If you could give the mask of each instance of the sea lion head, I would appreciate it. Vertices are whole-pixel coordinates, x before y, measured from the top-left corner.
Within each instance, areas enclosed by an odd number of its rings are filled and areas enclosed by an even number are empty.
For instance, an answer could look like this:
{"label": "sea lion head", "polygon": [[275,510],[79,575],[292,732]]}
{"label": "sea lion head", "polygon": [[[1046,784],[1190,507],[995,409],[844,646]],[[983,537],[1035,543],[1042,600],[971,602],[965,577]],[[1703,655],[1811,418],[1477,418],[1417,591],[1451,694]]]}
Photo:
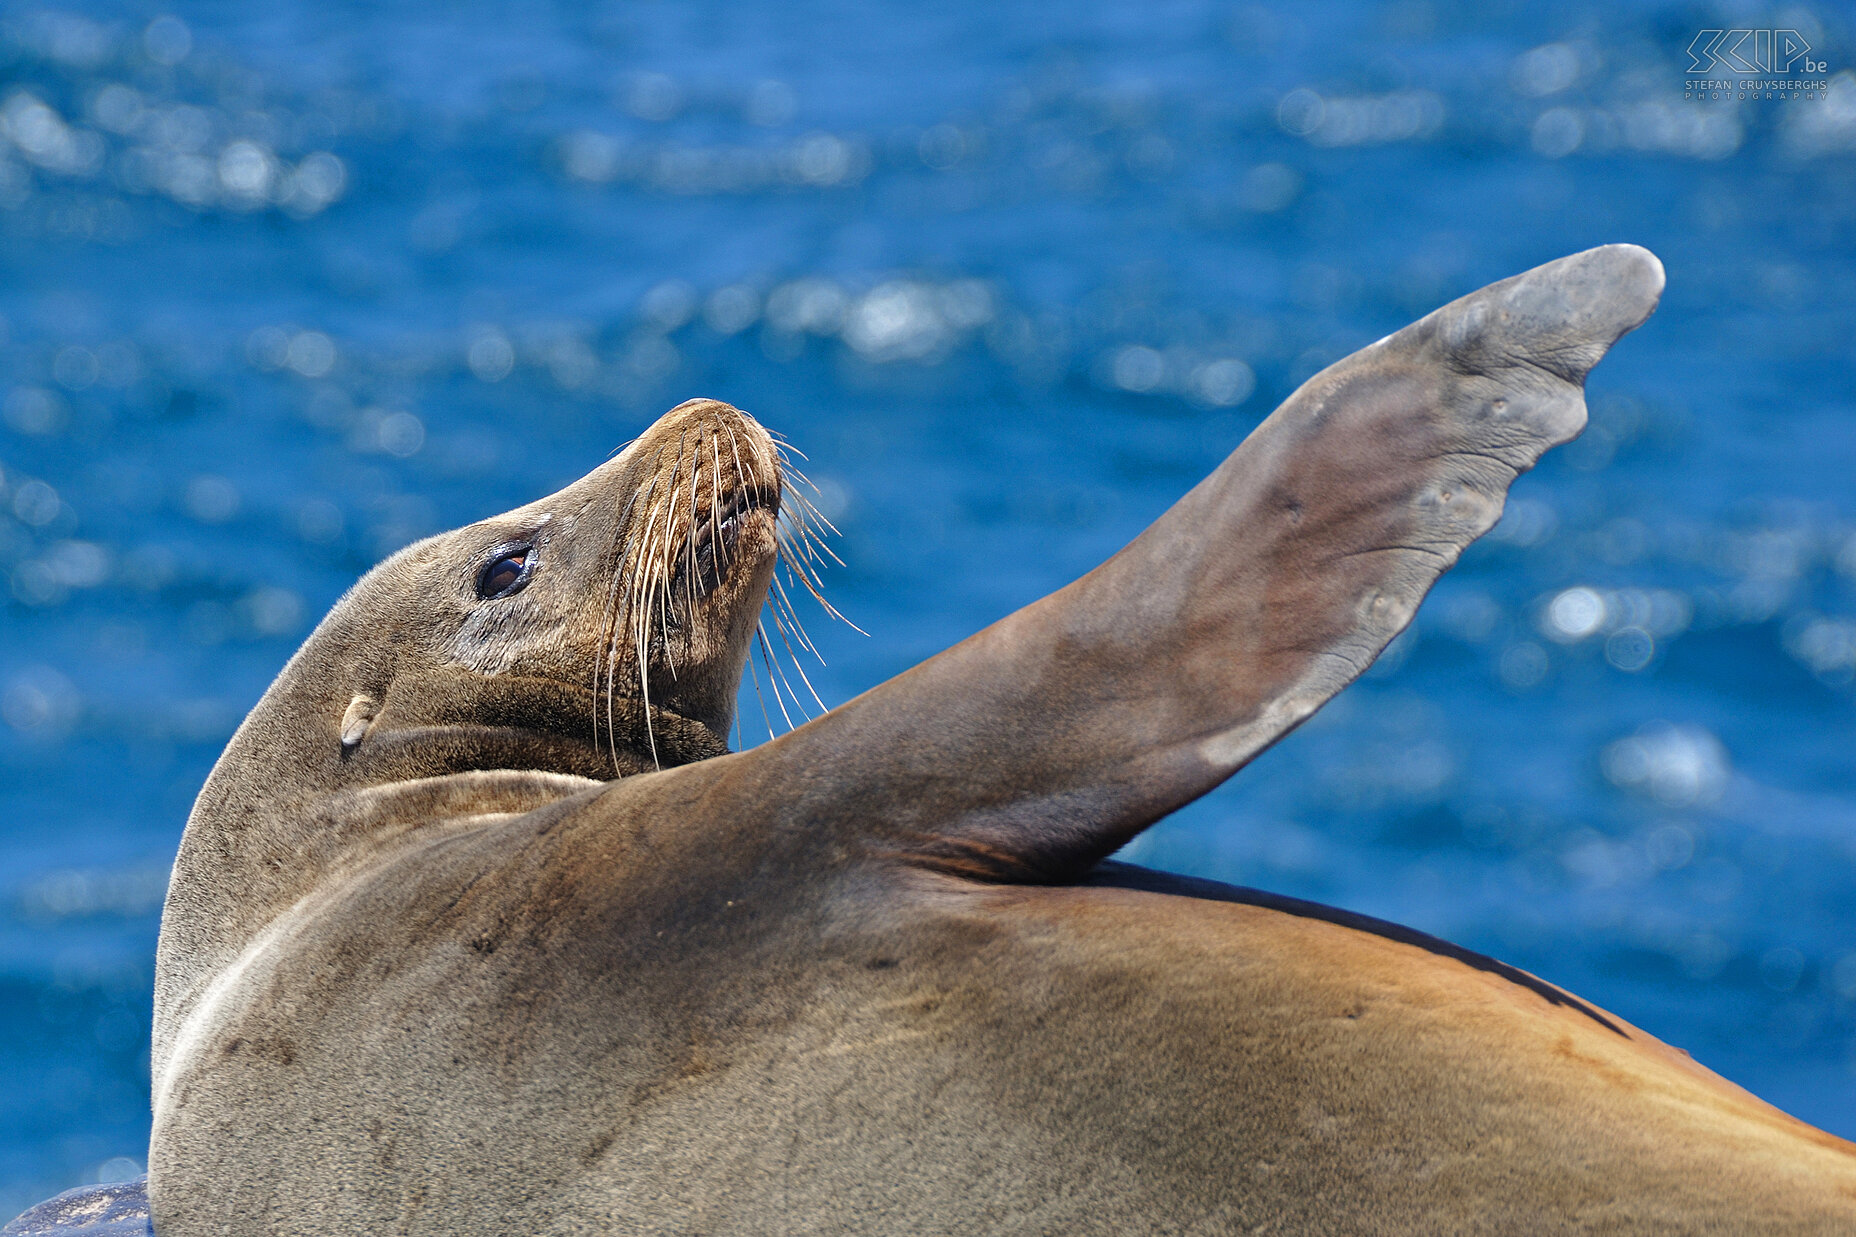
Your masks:
{"label": "sea lion head", "polygon": [[261,703],[252,720],[282,712],[289,728],[316,735],[349,772],[438,773],[516,765],[606,777],[679,763],[724,751],[739,682],[781,549],[780,506],[786,490],[781,449],[753,417],[715,400],[692,400],[676,407],[600,468],[547,498],[407,547],[360,580],[297,656],[309,674],[284,674],[301,688]]}
{"label": "sea lion head", "polygon": [[[480,792],[486,810],[532,804],[534,796],[724,754],[740,679],[780,555],[811,585],[809,506],[795,495],[787,521],[779,519],[789,470],[773,437],[746,413],[714,400],[691,400],[670,411],[608,462],[554,495],[405,548],[372,569],[342,598],[290,661],[230,741],[195,805],[177,870],[221,886],[226,899],[265,905],[305,885],[334,852],[364,841],[375,822],[433,818],[435,807],[383,807],[379,795],[459,775],[489,775],[528,787],[507,804]],[[268,898],[240,891],[239,866],[276,886]],[[369,806],[348,801],[367,790]]]}
{"label": "sea lion head", "polygon": [[412,644],[429,664],[485,676],[539,677],[590,690],[596,701],[614,705],[620,698],[699,722],[720,735],[730,727],[740,675],[777,554],[777,517],[783,489],[778,455],[767,432],[743,412],[713,401],[692,401],[676,408],[613,460],[567,488],[529,505],[424,543],[381,582],[389,591],[404,592],[407,576],[417,577],[406,618],[431,635]]}

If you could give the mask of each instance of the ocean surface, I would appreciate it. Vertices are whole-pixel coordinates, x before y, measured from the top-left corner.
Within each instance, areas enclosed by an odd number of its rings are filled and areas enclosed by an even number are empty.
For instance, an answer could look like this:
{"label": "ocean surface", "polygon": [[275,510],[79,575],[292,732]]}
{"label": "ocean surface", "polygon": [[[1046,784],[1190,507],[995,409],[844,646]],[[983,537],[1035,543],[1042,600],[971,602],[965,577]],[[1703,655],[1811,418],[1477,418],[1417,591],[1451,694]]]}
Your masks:
{"label": "ocean surface", "polygon": [[[1282,9],[1196,3],[770,4],[200,3],[0,7],[0,1218],[68,1185],[134,1175],[146,1154],[151,963],[166,873],[192,799],[229,733],[318,617],[363,570],[408,541],[529,501],[588,471],[663,410],[695,394],[737,402],[803,449],[840,536],[829,595],[869,638],[815,611],[810,679],[828,705],[848,698],[1093,567],[1182,495],[1307,375],[1455,296],[1562,254],[1613,240],[1653,247],[1669,270],[1662,310],[1593,374],[1591,430],[1518,483],[1503,524],[1465,555],[1370,675],[1229,784],[1133,843],[1135,861],[1337,904],[1418,926],[1565,984],[1808,1121],[1856,1137],[1856,55],[1848,9],[1831,5],[1316,3]],[[1695,34],[1715,26],[1785,27],[1811,45],[1804,97],[1684,99]],[[762,672],[739,742],[785,728]]]}

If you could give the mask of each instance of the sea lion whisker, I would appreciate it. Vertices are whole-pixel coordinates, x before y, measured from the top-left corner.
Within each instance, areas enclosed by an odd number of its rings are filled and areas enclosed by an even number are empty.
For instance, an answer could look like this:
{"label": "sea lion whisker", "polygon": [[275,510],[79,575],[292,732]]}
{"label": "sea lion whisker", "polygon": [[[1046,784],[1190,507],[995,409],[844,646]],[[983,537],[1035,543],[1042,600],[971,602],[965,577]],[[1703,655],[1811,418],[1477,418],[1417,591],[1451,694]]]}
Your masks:
{"label": "sea lion whisker", "polygon": [[674,652],[667,638],[671,625],[670,591],[671,561],[673,550],[671,543],[671,525],[675,518],[676,487],[674,483],[665,510],[665,521],[663,529],[652,545],[647,608],[658,620],[660,627],[658,635],[673,679],[677,677]]}
{"label": "sea lion whisker", "polygon": [[[778,610],[770,608],[768,614],[772,619],[781,644],[787,653],[789,662],[822,711],[827,708],[805,674],[793,642]],[[795,708],[805,720],[811,720],[812,714],[788,678],[782,665],[781,675],[792,698]]]}
{"label": "sea lion whisker", "polygon": [[835,608],[823,594],[823,581],[813,573],[808,571],[803,563],[797,564],[798,568],[795,572],[794,561],[789,554],[782,557],[782,562],[787,566],[789,578],[795,578],[813,598],[822,607],[833,617],[849,624],[855,628],[856,624],[852,623]]}
{"label": "sea lion whisker", "polygon": [[751,486],[758,489],[758,482],[752,479],[749,470],[744,466],[739,448],[739,441],[733,427],[724,423],[724,427],[727,431],[729,437],[731,453],[735,463],[737,483],[745,487]]}
{"label": "sea lion whisker", "polygon": [[803,544],[795,545],[790,538],[780,538],[778,548],[782,563],[787,566],[789,573],[797,575],[804,583],[807,590],[815,594],[823,588],[823,579],[817,573],[815,564],[822,565],[821,560],[807,557]]}
{"label": "sea lion whisker", "polygon": [[[630,581],[629,615],[635,663],[644,710],[647,734],[655,757],[655,746],[650,723],[648,671],[649,630],[650,626],[649,588],[652,534],[660,504],[654,503],[636,547]],[[651,481],[655,487],[656,475]]]}
{"label": "sea lion whisker", "polygon": [[802,547],[795,546],[789,537],[776,537],[776,549],[780,564],[784,566],[789,576],[797,578],[809,592],[822,585],[822,580],[816,580],[811,566],[805,559]]}
{"label": "sea lion whisker", "polygon": [[661,537],[654,533],[652,541],[647,545],[647,556],[643,564],[640,585],[642,592],[641,630],[647,642],[647,647],[661,636],[662,609],[659,600],[659,578],[662,572],[662,556]]}
{"label": "sea lion whisker", "polygon": [[[780,635],[794,670],[797,673],[821,711],[825,711],[827,707],[806,674],[797,652],[794,648],[785,625],[782,620],[778,609],[774,609],[769,611],[773,619],[776,630]],[[803,704],[797,700],[797,693],[795,693],[795,703],[805,712]],[[792,690],[789,680],[787,689]]]}
{"label": "sea lion whisker", "polygon": [[636,619],[648,635],[652,595],[652,582],[657,572],[658,538],[657,525],[658,516],[664,509],[664,500],[660,499],[653,504],[639,547],[634,582],[635,596],[641,610]]}
{"label": "sea lion whisker", "polygon": [[796,578],[812,598],[831,618],[844,623],[859,634],[867,637],[870,634],[836,608],[824,595],[822,581],[817,581],[808,574],[801,565],[799,570],[795,573],[793,560],[788,551],[781,547],[781,562],[787,567],[789,578]]}
{"label": "sea lion whisker", "polygon": [[783,488],[783,472],[779,459],[771,453],[764,451],[759,443],[750,443],[749,464],[757,489],[763,488],[766,484],[762,477],[763,469],[772,480],[775,491]]}
{"label": "sea lion whisker", "polygon": [[625,541],[625,535],[641,497],[650,492],[652,482],[633,490],[613,527],[612,542],[603,559],[612,563],[600,630],[600,651],[596,660],[593,685],[595,708],[593,715],[594,745],[599,747],[599,703],[603,692],[605,707],[606,741],[616,773],[620,767],[616,743],[615,704],[617,668],[621,620],[621,597],[626,579],[625,562],[629,549]]}
{"label": "sea lion whisker", "polygon": [[[645,583],[646,552],[648,547],[648,529],[646,536],[640,537],[631,556],[632,567],[628,573],[626,618],[643,708],[648,742],[655,762],[656,754],[650,719],[648,671],[649,621]],[[616,729],[617,661],[615,632],[615,650],[608,682],[607,714],[609,731],[616,761]]]}
{"label": "sea lion whisker", "polygon": [[[646,593],[643,623],[639,629],[639,643],[637,659],[641,703],[648,744],[654,767],[662,769],[658,755],[652,718],[649,682],[649,658],[650,636],[649,626],[652,600],[651,592]],[[650,591],[656,591],[653,584]]]}
{"label": "sea lion whisker", "polygon": [[801,491],[795,488],[789,491],[792,523],[796,530],[810,542],[822,535],[821,517],[812,501]]}
{"label": "sea lion whisker", "polygon": [[[674,528],[677,516],[677,503],[682,476],[681,470],[687,431],[679,432],[677,456],[671,472],[672,481],[667,512],[663,570],[668,575],[673,575],[671,562],[680,548],[676,543]],[[670,625],[670,613],[674,599],[671,588],[665,587],[662,597],[664,627],[667,632]],[[674,667],[671,676],[675,677]]]}
{"label": "sea lion whisker", "polygon": [[770,740],[775,737],[771,724],[770,716],[767,712],[759,681],[759,674],[755,667],[753,657],[749,656],[745,662],[754,692],[758,708],[762,713],[768,739]]}
{"label": "sea lion whisker", "polygon": [[[625,621],[629,640],[635,648],[642,648],[641,630],[644,624],[642,613],[642,548],[636,550],[628,561],[626,585]],[[616,681],[616,665],[613,677]]]}
{"label": "sea lion whisker", "polygon": [[621,641],[636,625],[635,589],[631,589],[623,553],[613,577],[614,611],[609,633],[602,636],[604,662],[604,697],[607,745],[616,772],[620,765],[617,743],[616,699]]}
{"label": "sea lion whisker", "polygon": [[810,683],[803,668],[799,654],[800,650],[809,651],[823,665],[823,660],[796,624],[790,613],[775,605],[769,605],[768,612],[796,671],[812,696],[819,704],[821,709],[825,707],[815,688]]}
{"label": "sea lion whisker", "polygon": [[693,450],[688,526],[685,531],[682,556],[684,561],[685,587],[685,600],[688,614],[693,615],[696,602],[697,574],[697,533],[703,522],[698,513],[703,469],[702,442],[698,441]]}
{"label": "sea lion whisker", "polygon": [[776,605],[785,615],[804,647],[824,665],[825,661],[807,635],[790,600],[776,575],[772,578],[773,594],[769,600],[771,604]]}
{"label": "sea lion whisker", "polygon": [[795,480],[814,492],[819,492],[819,486],[804,471],[782,455],[778,457],[780,462],[782,475]]}
{"label": "sea lion whisker", "polygon": [[[802,451],[783,440],[771,439],[771,453],[778,462],[783,472],[804,476],[793,460],[795,456],[800,460],[810,463],[809,457]],[[808,479],[807,484],[812,484]]]}
{"label": "sea lion whisker", "polygon": [[801,563],[795,571],[795,560],[787,547],[781,543],[778,548],[782,563],[788,567],[789,578],[796,577],[816,603],[820,605],[830,617],[846,624],[861,635],[869,636],[867,632],[839,611],[823,594],[823,580],[815,581]]}
{"label": "sea lion whisker", "polygon": [[804,522],[804,514],[796,511],[790,519],[783,518],[776,530],[783,542],[788,543],[799,556],[808,562],[819,561],[817,536]]}
{"label": "sea lion whisker", "polygon": [[724,423],[724,428],[728,434],[731,451],[735,463],[737,479],[745,485],[747,477],[747,473],[742,463],[737,436],[734,431],[733,427]]}
{"label": "sea lion whisker", "polygon": [[780,475],[795,486],[793,496],[811,508],[811,501],[807,500],[802,490],[809,490],[818,495],[818,483],[796,468],[789,462],[781,461]]}
{"label": "sea lion whisker", "polygon": [[770,599],[770,607],[781,619],[801,648],[808,652],[824,667],[827,663],[804,627],[789,597],[775,583],[776,589]]}
{"label": "sea lion whisker", "polygon": [[711,478],[710,513],[712,556],[715,568],[715,578],[718,583],[726,574],[728,566],[728,549],[724,538],[720,538],[720,497],[722,490],[722,481],[720,467],[720,434],[713,438],[713,449],[711,453]]}
{"label": "sea lion whisker", "polygon": [[[826,541],[826,534],[841,535],[835,525],[799,490],[795,489],[788,491],[795,507],[796,525],[808,549],[813,552],[809,557],[827,556],[840,565],[844,565]],[[814,520],[824,531],[814,527]]]}
{"label": "sea lion whisker", "polygon": [[[614,540],[619,549],[613,564],[608,600],[611,613],[609,624],[602,626],[600,666],[595,679],[596,705],[603,696],[607,747],[616,770],[618,763],[615,715],[616,680],[622,629],[628,629],[632,622],[627,566],[632,548],[625,537],[639,494],[636,490],[627,505],[625,518],[615,525]],[[596,710],[595,719],[596,731],[599,715]]]}
{"label": "sea lion whisker", "polygon": [[[773,655],[772,648],[765,631],[764,622],[757,622],[756,631],[764,661],[768,670],[770,685],[773,689],[777,704],[790,731],[796,728],[779,690],[780,682],[785,677]],[[792,691],[790,682],[786,682],[787,692],[793,695],[794,706],[798,706],[797,694]]]}
{"label": "sea lion whisker", "polygon": [[803,504],[803,498],[797,490],[788,489],[787,496],[791,501],[781,507],[779,526],[783,533],[794,538],[806,549],[808,558],[812,557],[815,535],[809,523]]}
{"label": "sea lion whisker", "polygon": [[[653,505],[641,551],[641,568],[638,578],[643,591],[635,629],[637,644],[637,668],[647,741],[655,768],[662,768],[656,741],[651,708],[649,681],[649,656],[651,645],[651,624],[653,615],[663,616],[662,586],[667,565],[664,546],[675,499],[674,486],[672,494]],[[674,652],[667,641],[662,644],[673,680],[677,677]],[[661,509],[666,517],[662,532],[658,529],[657,516]]]}
{"label": "sea lion whisker", "polygon": [[693,616],[696,601],[695,590],[695,534],[698,523],[697,506],[701,465],[701,449],[699,443],[693,450],[688,524],[683,534],[680,552],[683,563],[681,571],[684,578],[685,590],[686,619]]}
{"label": "sea lion whisker", "polygon": [[[762,712],[768,739],[771,740],[777,737],[777,732],[772,727],[770,715],[766,709],[764,696],[760,687],[760,671],[756,667],[756,656],[750,656],[747,662],[755,688],[758,703]],[[775,695],[777,706],[779,703],[777,685],[774,681],[771,668],[767,663],[766,650],[762,647],[755,650],[759,661],[766,667],[768,680],[768,691]]]}
{"label": "sea lion whisker", "polygon": [[821,526],[824,532],[834,535],[841,535],[840,531],[833,522],[821,512],[813,502],[802,494],[795,495],[803,507],[803,512],[808,522],[815,521]]}
{"label": "sea lion whisker", "polygon": [[[789,574],[797,577],[805,589],[832,617],[845,622],[860,633],[867,635],[826,600],[823,594],[824,583],[813,564],[822,565],[826,557],[842,567],[843,561],[829,547],[811,522],[815,519],[835,533],[837,529],[816,508],[799,488],[787,487],[784,492],[790,503],[783,503],[775,527],[776,546],[780,561],[786,565]],[[799,469],[790,470],[804,484],[816,490],[816,486]],[[790,599],[786,598],[789,613],[796,626],[798,621]]]}
{"label": "sea lion whisker", "polygon": [[793,609],[791,602],[782,596],[776,601],[770,599],[770,605],[782,615],[784,623],[791,629],[800,646],[812,655],[823,666],[826,662],[811,640]]}
{"label": "sea lion whisker", "polygon": [[749,488],[756,492],[763,490],[764,486],[752,446],[751,444],[744,462]]}
{"label": "sea lion whisker", "polygon": [[653,583],[653,595],[655,599],[655,609],[661,622],[660,630],[656,634],[656,643],[662,648],[667,669],[673,682],[679,677],[676,653],[668,638],[672,605],[672,600],[669,576],[669,551],[666,546],[662,555],[662,574]]}

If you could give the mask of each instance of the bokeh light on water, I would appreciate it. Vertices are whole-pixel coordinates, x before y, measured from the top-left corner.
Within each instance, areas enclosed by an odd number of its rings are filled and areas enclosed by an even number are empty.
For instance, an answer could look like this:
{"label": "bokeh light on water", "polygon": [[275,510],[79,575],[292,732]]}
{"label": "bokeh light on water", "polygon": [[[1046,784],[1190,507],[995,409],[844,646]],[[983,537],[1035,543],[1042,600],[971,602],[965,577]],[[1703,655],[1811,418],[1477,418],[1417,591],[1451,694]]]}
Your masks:
{"label": "bokeh light on water", "polygon": [[[1419,925],[1565,983],[1811,1121],[1856,1136],[1856,504],[1851,373],[1856,340],[1856,42],[1834,6],[1790,6],[1770,18],[1646,5],[1513,10],[1418,0],[1393,6],[989,5],[913,13],[804,6],[350,6],[12,7],[0,15],[0,752],[8,777],[0,846],[0,1213],[82,1180],[133,1175],[146,1144],[149,975],[163,876],[191,798],[233,727],[320,613],[373,561],[420,536],[520,504],[583,473],[667,406],[699,393],[739,402],[804,449],[847,565],[829,574],[834,601],[874,639],[818,617],[808,624],[829,665],[807,669],[828,703],[842,700],[1095,565],[1198,479],[1301,379],[1448,298],[1568,251],[1616,239],[1652,245],[1671,273],[1664,309],[1596,372],[1589,433],[1548,460],[1365,680],[1241,777],[1136,843],[1141,861],[1329,901]],[[1830,63],[1819,100],[1684,102],[1685,48],[1703,24],[1793,27]]]}

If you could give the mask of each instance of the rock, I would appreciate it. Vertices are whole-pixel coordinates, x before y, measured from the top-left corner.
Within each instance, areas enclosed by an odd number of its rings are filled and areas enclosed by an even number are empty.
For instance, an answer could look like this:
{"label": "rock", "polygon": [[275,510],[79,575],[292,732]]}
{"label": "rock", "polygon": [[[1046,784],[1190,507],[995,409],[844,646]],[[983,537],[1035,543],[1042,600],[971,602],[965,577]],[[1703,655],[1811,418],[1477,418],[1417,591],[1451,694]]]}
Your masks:
{"label": "rock", "polygon": [[144,1175],[133,1180],[71,1189],[29,1209],[0,1230],[0,1237],[153,1237]]}

